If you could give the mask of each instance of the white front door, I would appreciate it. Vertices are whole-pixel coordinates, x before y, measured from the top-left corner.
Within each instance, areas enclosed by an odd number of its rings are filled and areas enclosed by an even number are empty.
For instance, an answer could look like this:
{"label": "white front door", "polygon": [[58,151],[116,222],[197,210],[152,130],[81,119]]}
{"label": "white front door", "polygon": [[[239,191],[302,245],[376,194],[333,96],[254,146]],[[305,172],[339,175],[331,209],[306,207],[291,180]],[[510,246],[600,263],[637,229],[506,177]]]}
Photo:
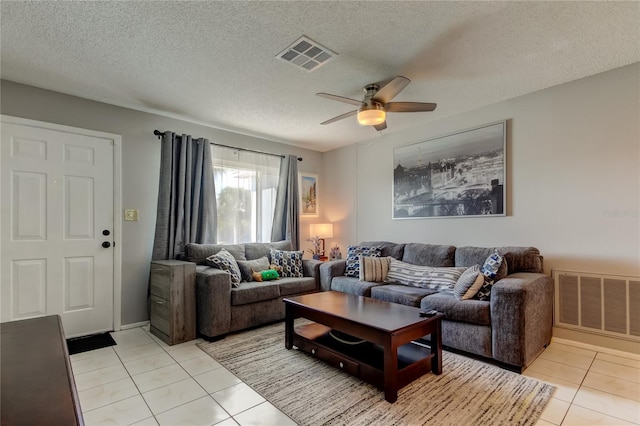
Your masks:
{"label": "white front door", "polygon": [[114,140],[28,125],[3,123],[1,131],[0,214],[0,262],[1,304],[0,318],[2,322],[54,314],[61,315],[66,337],[85,335],[114,329],[114,253],[113,249],[114,221]]}

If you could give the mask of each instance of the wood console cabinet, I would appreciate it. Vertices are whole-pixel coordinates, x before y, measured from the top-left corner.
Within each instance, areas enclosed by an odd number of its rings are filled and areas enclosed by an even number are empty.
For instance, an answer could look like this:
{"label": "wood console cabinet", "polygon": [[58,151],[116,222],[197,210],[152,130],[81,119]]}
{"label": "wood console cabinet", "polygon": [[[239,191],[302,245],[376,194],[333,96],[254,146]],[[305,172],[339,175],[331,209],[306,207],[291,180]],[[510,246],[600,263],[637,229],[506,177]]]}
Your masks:
{"label": "wood console cabinet", "polygon": [[151,291],[150,310],[150,331],[166,343],[172,345],[192,340],[196,338],[195,293],[195,264],[176,260],[151,261],[150,284]]}
{"label": "wood console cabinet", "polygon": [[1,381],[0,392],[0,425],[84,425],[83,419],[61,321],[58,315],[8,322],[0,324],[0,377]]}

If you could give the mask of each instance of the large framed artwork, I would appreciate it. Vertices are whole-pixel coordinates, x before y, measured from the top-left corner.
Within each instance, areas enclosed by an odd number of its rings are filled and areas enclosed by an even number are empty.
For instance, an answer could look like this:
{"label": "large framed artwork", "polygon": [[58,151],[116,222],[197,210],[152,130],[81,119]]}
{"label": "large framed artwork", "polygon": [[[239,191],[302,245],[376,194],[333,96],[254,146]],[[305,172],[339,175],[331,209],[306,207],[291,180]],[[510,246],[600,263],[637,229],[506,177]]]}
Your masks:
{"label": "large framed artwork", "polygon": [[299,182],[300,204],[300,215],[305,216],[318,216],[318,203],[317,194],[318,176],[314,174],[304,173],[299,173]]}
{"label": "large framed artwork", "polygon": [[393,219],[401,219],[457,217],[505,216],[506,196],[506,121],[502,121],[396,148],[393,153],[394,168],[393,187]]}

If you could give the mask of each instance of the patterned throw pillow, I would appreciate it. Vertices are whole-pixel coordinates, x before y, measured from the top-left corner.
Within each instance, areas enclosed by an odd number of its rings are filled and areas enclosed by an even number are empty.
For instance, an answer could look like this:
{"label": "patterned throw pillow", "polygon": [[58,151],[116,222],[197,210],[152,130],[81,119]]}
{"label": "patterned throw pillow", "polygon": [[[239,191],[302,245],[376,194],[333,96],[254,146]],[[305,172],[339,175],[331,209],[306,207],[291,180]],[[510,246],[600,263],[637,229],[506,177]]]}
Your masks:
{"label": "patterned throw pillow", "polygon": [[380,257],[382,248],[379,246],[370,247],[364,246],[348,246],[347,251],[346,267],[345,272],[345,276],[359,278],[359,271],[360,267],[359,260],[359,256],[361,255],[365,257]]}
{"label": "patterned throw pillow", "polygon": [[253,272],[260,272],[269,269],[269,265],[270,265],[268,257],[265,256],[258,259],[250,260],[238,260],[237,263],[240,270],[241,274],[242,281],[251,281],[253,280],[252,276]]}
{"label": "patterned throw pillow", "polygon": [[225,271],[226,271],[230,274],[232,286],[238,288],[241,281],[241,273],[235,259],[231,253],[224,249],[221,249],[219,252],[206,258],[206,261],[209,266]]}
{"label": "patterned throw pillow", "polygon": [[302,263],[303,251],[287,251],[272,249],[270,251],[270,255],[273,265],[282,267],[282,277],[303,277],[303,265]]}
{"label": "patterned throw pillow", "polygon": [[481,274],[484,275],[484,283],[478,291],[474,298],[475,299],[485,301],[490,301],[491,289],[494,283],[505,277],[508,273],[508,269],[506,259],[496,251],[486,259],[481,269]]}
{"label": "patterned throw pillow", "polygon": [[392,257],[372,257],[359,255],[359,262],[360,266],[359,273],[359,281],[376,282],[383,282],[387,275],[391,258]]}
{"label": "patterned throw pillow", "polygon": [[389,268],[385,282],[387,283],[398,284],[441,291],[448,290],[453,290],[456,283],[462,274],[467,268],[461,267],[435,267],[415,265],[391,258]]}
{"label": "patterned throw pillow", "polygon": [[454,297],[459,300],[467,300],[473,298],[477,293],[484,283],[484,275],[481,273],[479,265],[475,265],[465,270],[456,283],[453,290]]}

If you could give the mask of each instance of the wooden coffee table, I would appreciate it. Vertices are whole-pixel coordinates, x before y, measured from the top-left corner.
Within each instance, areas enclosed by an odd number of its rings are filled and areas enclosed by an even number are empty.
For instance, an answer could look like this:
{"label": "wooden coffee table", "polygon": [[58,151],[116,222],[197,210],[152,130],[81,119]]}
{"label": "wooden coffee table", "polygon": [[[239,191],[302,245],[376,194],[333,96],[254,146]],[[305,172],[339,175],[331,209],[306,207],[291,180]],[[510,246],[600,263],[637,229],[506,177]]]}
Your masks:
{"label": "wooden coffee table", "polygon": [[[339,292],[330,291],[292,297],[284,299],[286,311],[285,324],[285,347],[290,350],[293,346],[384,390],[386,400],[392,403],[396,401],[398,390],[430,371],[438,375],[442,373],[442,355],[441,322],[444,314],[438,314],[432,317],[420,317],[418,308],[373,299]],[[344,339],[337,340],[335,330],[365,341],[356,345]],[[411,342],[428,334],[432,335],[430,347]],[[300,317],[308,319],[314,322],[294,329],[294,319]]]}

